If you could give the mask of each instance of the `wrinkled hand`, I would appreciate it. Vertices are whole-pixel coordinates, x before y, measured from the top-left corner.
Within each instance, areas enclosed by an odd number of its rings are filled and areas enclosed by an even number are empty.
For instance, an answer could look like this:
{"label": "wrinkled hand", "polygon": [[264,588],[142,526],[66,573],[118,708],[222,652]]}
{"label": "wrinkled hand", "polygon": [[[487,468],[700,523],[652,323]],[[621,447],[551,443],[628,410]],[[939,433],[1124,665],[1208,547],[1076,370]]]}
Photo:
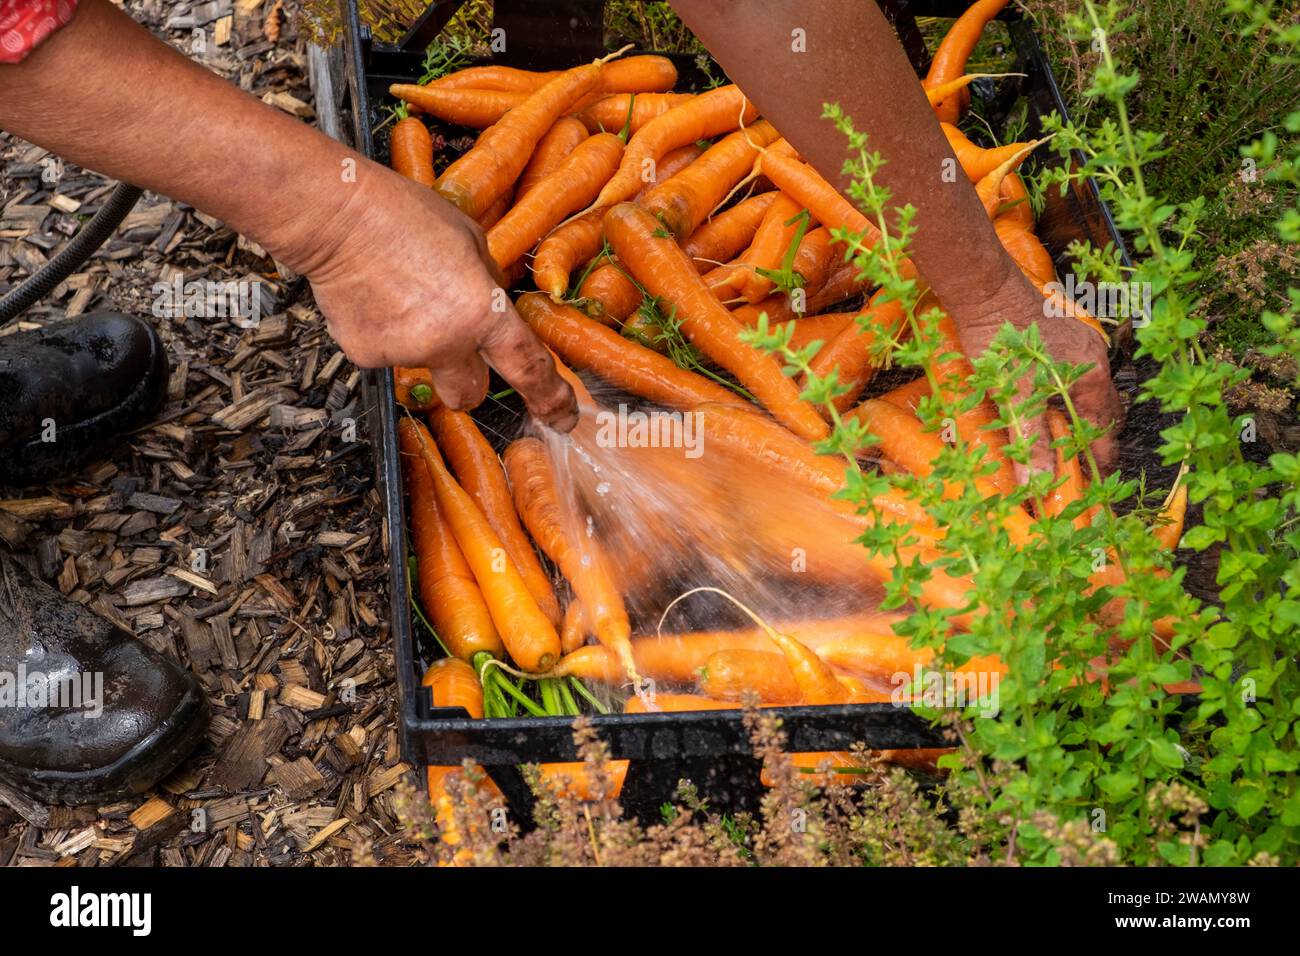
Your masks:
{"label": "wrinkled hand", "polygon": [[429,189],[372,164],[366,164],[344,209],[310,239],[312,251],[282,257],[289,263],[300,260],[332,335],[352,361],[362,367],[404,366],[429,368],[439,400],[453,410],[476,407],[487,396],[489,364],[520,393],[531,413],[544,423],[566,432],[577,423],[577,405],[571,388],[559,376],[549,353],[514,309],[478,226]]}
{"label": "wrinkled hand", "polygon": [[[1115,468],[1118,451],[1117,434],[1123,415],[1123,406],[1111,380],[1106,345],[1096,331],[1073,318],[1044,316],[1044,297],[1017,270],[997,293],[953,316],[967,355],[976,356],[984,352],[1000,327],[1007,321],[1022,329],[1037,321],[1041,340],[1055,360],[1092,366],[1075,384],[1070,393],[1071,399],[1081,417],[1109,431],[1093,443],[1092,452],[1104,474]],[[1025,423],[1025,434],[1034,439],[1030,464],[1037,470],[1055,473],[1054,455],[1045,416],[1039,416]],[[1017,478],[1023,482],[1028,478],[1025,467],[1016,464]],[[1028,394],[1032,384],[1027,380],[1021,383],[1021,400]]]}

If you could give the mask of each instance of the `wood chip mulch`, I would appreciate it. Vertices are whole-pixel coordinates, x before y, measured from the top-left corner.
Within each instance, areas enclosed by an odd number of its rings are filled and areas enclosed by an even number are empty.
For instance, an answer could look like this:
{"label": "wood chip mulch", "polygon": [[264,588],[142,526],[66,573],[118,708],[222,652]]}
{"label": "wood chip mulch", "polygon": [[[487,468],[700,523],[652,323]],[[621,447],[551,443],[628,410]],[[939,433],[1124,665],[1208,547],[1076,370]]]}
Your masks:
{"label": "wood chip mulch", "polygon": [[[222,319],[152,318],[168,349],[172,372],[166,405],[154,423],[124,438],[116,455],[45,488],[0,489],[0,536],[46,580],[190,669],[206,688],[215,716],[199,752],[152,793],[103,807],[47,807],[0,787],[0,865],[114,866],[159,864],[182,866],[344,865],[363,861],[402,865],[414,859],[395,815],[396,786],[415,774],[399,757],[387,615],[386,541],[361,399],[361,375],[334,346],[303,280],[282,275],[262,250],[203,213],[148,193],[108,243],[50,296],[3,333],[103,308],[151,316],[157,282],[260,279],[263,321],[249,330]],[[294,30],[294,4],[260,0],[220,0],[198,4],[129,0],[128,12],[162,37],[266,101],[309,121],[312,114],[305,45]],[[42,265],[106,198],[113,184],[0,132],[0,295]],[[196,29],[204,30],[204,50],[192,50]]]}

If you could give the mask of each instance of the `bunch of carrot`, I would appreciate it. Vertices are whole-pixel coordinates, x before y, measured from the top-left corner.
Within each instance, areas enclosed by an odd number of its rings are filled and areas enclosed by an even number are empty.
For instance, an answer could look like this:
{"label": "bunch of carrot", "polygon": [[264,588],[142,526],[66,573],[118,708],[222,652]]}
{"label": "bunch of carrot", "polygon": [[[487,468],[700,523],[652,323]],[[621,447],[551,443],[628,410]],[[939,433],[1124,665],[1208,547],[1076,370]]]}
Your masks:
{"label": "bunch of carrot", "polygon": [[[872,341],[904,325],[898,304],[872,295],[831,235],[838,228],[857,231],[868,245],[879,238],[874,226],[787,143],[734,84],[697,94],[676,92],[677,70],[662,56],[615,56],[567,70],[533,72],[492,65],[461,70],[428,83],[391,87],[407,114],[390,131],[393,168],[443,196],[485,229],[488,251],[503,273],[521,281],[527,266],[536,289],[517,298],[518,311],[555,355],[560,371],[581,388],[569,365],[660,406],[701,412],[712,440],[837,509],[847,529],[864,519],[831,497],[843,482],[844,463],[812,451],[831,426],[774,358],[741,340],[764,313],[771,322],[791,323],[796,346],[823,342],[812,367],[850,386],[839,410],[879,435],[885,465],[927,475],[940,445],[914,412],[931,387],[926,377],[862,402],[874,372]],[[468,415],[440,407],[427,370],[397,369],[397,398],[409,411],[401,435],[421,604],[449,656],[466,662],[458,670],[481,714],[576,712],[591,683],[625,691],[649,677],[685,691],[627,699],[628,710],[730,707],[747,691],[769,705],[868,702],[886,699],[881,679],[929,659],[892,632],[885,616],[757,624],[748,630],[634,637],[618,581],[596,539],[576,532],[588,517],[558,480],[548,445],[527,437],[508,446],[502,461]],[[955,126],[969,97],[965,64],[984,27],[1007,0],[979,0],[952,26],[923,84],[943,131],[1011,258],[1049,296],[1055,263],[1037,237],[1027,190],[1015,170],[1039,142],[981,149]],[[990,494],[1007,493],[1015,484],[994,408],[978,404],[955,423],[962,440],[982,447],[996,467],[979,487]],[[472,148],[437,172],[426,119],[483,130]],[[1060,515],[1080,498],[1084,484],[1077,457],[1059,455],[1058,486],[1036,517]],[[881,496],[879,510],[914,528],[918,558],[940,534],[917,506],[901,497]],[[957,399],[971,371],[949,322],[947,355],[934,380]],[[967,612],[966,582],[935,575],[920,601]],[[1035,516],[1025,507],[1005,522],[1013,543],[1029,541]],[[853,566],[882,579],[893,572],[888,559],[863,559]],[[559,596],[539,557],[539,550],[564,580]],[[1000,668],[997,661],[972,661],[971,667]],[[450,691],[439,704],[458,705]],[[413,415],[427,412],[430,429]]]}

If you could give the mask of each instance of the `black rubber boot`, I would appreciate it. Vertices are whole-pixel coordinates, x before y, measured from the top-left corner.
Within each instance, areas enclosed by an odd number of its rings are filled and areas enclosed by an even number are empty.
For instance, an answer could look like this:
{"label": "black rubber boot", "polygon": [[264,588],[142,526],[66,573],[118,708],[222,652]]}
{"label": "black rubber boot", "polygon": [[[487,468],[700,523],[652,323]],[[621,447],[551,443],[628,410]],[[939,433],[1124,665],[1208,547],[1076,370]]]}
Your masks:
{"label": "black rubber boot", "polygon": [[73,476],[80,467],[110,449],[121,434],[146,423],[157,411],[165,397],[169,369],[163,344],[149,323],[121,313],[102,312],[56,322],[42,328],[0,337],[0,484],[24,485]]}
{"label": "black rubber boot", "polygon": [[202,689],[191,673],[32,576],[15,558],[0,552],[0,780],[46,803],[107,803],[142,792],[172,771],[200,742],[208,725],[209,707]]}

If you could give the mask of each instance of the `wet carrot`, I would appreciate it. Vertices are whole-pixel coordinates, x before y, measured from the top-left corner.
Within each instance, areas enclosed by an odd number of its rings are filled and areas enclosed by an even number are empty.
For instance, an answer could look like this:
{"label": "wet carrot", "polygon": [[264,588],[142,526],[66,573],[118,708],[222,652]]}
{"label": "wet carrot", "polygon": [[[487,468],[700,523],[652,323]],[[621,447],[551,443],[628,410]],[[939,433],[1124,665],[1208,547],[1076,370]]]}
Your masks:
{"label": "wet carrot", "polygon": [[955,156],[967,177],[972,183],[976,183],[1008,158],[1015,155],[1025,144],[1021,143],[1014,143],[987,149],[979,146],[968,139],[957,127],[947,123],[940,123],[941,127]]}
{"label": "wet carrot", "polygon": [[793,321],[794,330],[789,345],[796,350],[804,348],[814,341],[826,342],[830,340],[855,319],[857,313],[849,312],[836,312],[807,317]]}
{"label": "wet carrot", "polygon": [[536,185],[559,168],[567,156],[575,150],[589,136],[586,127],[574,117],[562,117],[556,121],[538,143],[532,155],[516,183],[515,196],[521,198]]}
{"label": "wet carrot", "polygon": [[545,671],[558,659],[560,648],[559,637],[554,626],[539,608],[501,542],[471,496],[460,487],[448,471],[435,444],[424,427],[410,419],[403,419],[398,428],[414,431],[420,453],[432,478],[440,512],[444,515],[468,564],[473,572],[506,650],[521,669],[531,672]]}
{"label": "wet carrot", "polygon": [[577,599],[570,601],[565,610],[561,632],[561,645],[563,654],[567,655],[578,650],[586,642],[587,630],[581,604]]}
{"label": "wet carrot", "polygon": [[395,400],[401,405],[409,409],[419,411],[431,408],[437,403],[431,372],[426,368],[393,367]]}
{"label": "wet carrot", "polygon": [[1023,144],[1013,153],[1005,158],[995,167],[977,181],[976,192],[990,220],[995,217],[999,204],[1003,181],[1040,145],[1046,142],[1045,138]]}
{"label": "wet carrot", "polygon": [[588,305],[588,314],[609,327],[617,327],[642,304],[643,298],[641,292],[616,262],[606,262],[591,270],[578,288],[578,297]]}
{"label": "wet carrot", "polygon": [[598,87],[601,81],[602,64],[598,62],[568,70],[548,81],[481,134],[473,147],[443,171],[434,188],[470,218],[477,218],[514,183],[523,171],[537,144],[558,118],[566,113],[585,95]]}
{"label": "wet carrot", "polygon": [[700,693],[712,698],[739,701],[748,693],[754,693],[762,703],[779,704],[798,704],[802,699],[800,689],[783,655],[767,650],[728,649],[719,651],[711,655],[699,672],[696,683]]}
{"label": "wet carrot", "polygon": [[422,680],[422,686],[430,688],[434,707],[460,707],[466,710],[472,719],[482,719],[484,715],[483,692],[479,677],[473,667],[459,657],[437,659],[426,671]]}
{"label": "wet carrot", "polygon": [[690,408],[703,402],[731,405],[748,404],[733,392],[702,376],[678,366],[669,359],[636,343],[588,318],[569,306],[557,303],[538,293],[526,293],[515,302],[520,314],[539,337],[568,363],[578,368],[591,371],[621,388],[654,402],[676,408]]}
{"label": "wet carrot", "polygon": [[[932,474],[934,463],[944,449],[944,444],[938,433],[925,431],[915,415],[888,402],[870,399],[863,402],[847,415],[847,419],[862,422],[880,441],[878,448],[887,458],[916,475],[923,477]],[[1005,519],[1004,526],[1013,544],[1021,547],[1032,537],[1030,516],[1017,508]],[[975,488],[986,498],[1000,494],[998,489],[989,479],[975,478]],[[955,496],[960,490],[950,485],[947,492]]]}
{"label": "wet carrot", "polygon": [[994,224],[998,240],[1024,275],[1040,287],[1056,280],[1055,266],[1050,253],[1036,235],[1025,229],[1016,221],[1000,216]]}
{"label": "wet carrot", "polygon": [[760,148],[773,141],[777,135],[775,129],[764,120],[724,137],[711,147],[685,171],[668,179],[647,192],[637,203],[645,209],[679,240],[687,238],[731,192],[750,170]]}
{"label": "wet carrot", "polygon": [[[1079,500],[1085,488],[1085,483],[1081,466],[1077,455],[1068,455],[1063,447],[1056,447],[1055,452],[1057,486],[1051,490],[1043,500],[1044,512],[1046,517],[1059,517],[1069,505]],[[1051,440],[1055,443],[1071,436],[1071,430],[1068,421],[1063,413],[1055,408],[1047,408],[1047,419]],[[1079,514],[1072,520],[1076,528],[1086,527],[1089,520],[1087,514]]]}
{"label": "wet carrot", "polygon": [[861,235],[865,246],[872,247],[880,240],[879,230],[812,167],[791,156],[768,150],[760,159],[761,170],[779,190],[808,211],[815,220],[831,229],[842,228]]}
{"label": "wet carrot", "polygon": [[1188,486],[1180,472],[1178,483],[1169,498],[1153,530],[1153,534],[1158,544],[1166,550],[1172,551],[1177,549],[1181,540],[1185,524],[1188,501]]}
{"label": "wet carrot", "polygon": [[512,191],[508,190],[500,195],[476,221],[480,228],[486,232],[498,223],[510,208],[514,197]]}
{"label": "wet carrot", "polygon": [[577,113],[575,118],[591,133],[604,132],[620,133],[627,125],[630,130],[633,135],[650,121],[671,109],[693,99],[694,94],[665,93],[621,93],[603,97]]}
{"label": "wet carrot", "polygon": [[1013,223],[1031,232],[1035,229],[1034,213],[1027,190],[1021,177],[1015,172],[1010,172],[1003,180],[1000,191],[1000,204],[998,208],[998,220]]}
{"label": "wet carrot", "polygon": [[[712,442],[734,454],[753,461],[822,498],[829,506],[842,515],[858,520],[855,504],[831,497],[844,486],[846,466],[842,459],[815,453],[810,445],[776,423],[750,409],[707,404],[695,408],[700,416],[706,443]],[[932,521],[922,507],[896,490],[891,489],[872,499],[879,509],[910,525],[917,534],[934,535]]]}
{"label": "wet carrot", "polygon": [[482,651],[499,657],[503,652],[503,645],[480,588],[439,507],[432,479],[422,458],[413,426],[399,428],[399,439],[409,502],[412,546],[417,559],[417,583],[422,605],[441,641],[454,657],[467,661]]}
{"label": "wet carrot", "polygon": [[800,229],[805,233],[809,231],[812,225],[805,220],[800,222],[800,214],[807,212],[796,202],[782,192],[769,208],[757,230],[754,240],[745,256],[748,267],[739,290],[746,302],[753,304],[764,298],[774,286],[773,279],[760,274],[759,270],[771,271],[779,268]]}
{"label": "wet carrot", "polygon": [[758,113],[735,85],[727,85],[708,91],[652,119],[630,139],[618,171],[602,190],[594,205],[611,206],[632,197],[639,190],[646,163],[656,163],[671,150],[690,143],[720,135],[752,122]]}
{"label": "wet carrot", "polygon": [[[596,208],[562,224],[544,238],[537,248],[532,266],[535,284],[557,301],[562,300],[569,285],[570,276],[580,263],[587,262],[600,252],[603,244],[603,224],[604,208]],[[670,178],[683,170],[701,154],[697,144],[690,144],[668,153],[655,168],[650,186],[656,185],[661,177]]]}
{"label": "wet carrot", "polygon": [[514,564],[543,614],[556,626],[562,621],[560,609],[549,579],[519,521],[510,488],[498,457],[469,414],[438,405],[428,416],[438,446],[462,487],[471,496],[502,543],[507,555]]}
{"label": "wet carrot", "polygon": [[[947,83],[960,77],[965,70],[966,64],[987,23],[993,19],[1006,4],[1008,0],[976,0],[953,24],[939,45],[922,85],[928,89]],[[958,96],[951,96],[935,107],[940,119],[949,122],[956,122],[960,115],[963,101]]]}
{"label": "wet carrot", "polygon": [[915,411],[918,407],[921,399],[931,394],[931,388],[928,378],[923,375],[906,384],[896,387],[878,396],[879,400],[887,402],[907,411]]}
{"label": "wet carrot", "polygon": [[[611,60],[605,63],[599,91],[600,95],[624,92],[660,92],[672,89],[677,81],[677,70],[669,58],[653,55],[642,55]],[[501,90],[529,93],[534,92],[556,77],[562,75],[564,71],[532,71],[493,64],[462,69],[428,83],[429,88]]]}
{"label": "wet carrot", "polygon": [[534,540],[564,574],[582,606],[583,618],[599,643],[615,653],[632,683],[639,683],[630,643],[631,627],[621,594],[614,581],[609,561],[596,539],[582,535],[581,516],[568,504],[564,492],[557,488],[554,470],[545,445],[535,437],[515,440],[506,450],[504,460],[517,508]]}
{"label": "wet carrot", "polygon": [[517,202],[487,234],[488,249],[495,262],[504,269],[529,251],[568,214],[584,206],[616,168],[623,149],[622,141],[614,134],[598,134],[583,141],[562,161],[558,167]]}
{"label": "wet carrot", "polygon": [[420,86],[412,84],[392,84],[389,89],[390,94],[406,103],[416,111],[449,123],[481,130],[486,130],[527,99],[529,93],[473,89],[445,89],[432,86]]}
{"label": "wet carrot", "polygon": [[722,701],[698,695],[657,693],[648,701],[638,696],[630,697],[625,704],[624,713],[632,714],[662,712],[682,712],[738,709],[740,705],[734,702]]}
{"label": "wet carrot", "polygon": [[[876,369],[875,345],[880,339],[894,336],[906,321],[907,313],[898,300],[888,298],[883,290],[873,295],[862,314],[865,318],[845,326],[839,334],[822,348],[809,364],[812,374],[825,376],[835,372],[840,383],[850,389],[835,399],[836,408],[841,412],[850,408],[868,385]],[[900,265],[900,271],[905,278],[916,278],[915,270],[908,259]]]}
{"label": "wet carrot", "polygon": [[431,135],[421,119],[409,115],[395,123],[390,134],[390,164],[396,172],[425,186],[432,186],[435,178],[433,170],[433,148]]}
{"label": "wet carrot", "polygon": [[705,221],[681,243],[684,250],[694,263],[697,270],[703,274],[716,266],[733,258],[748,246],[767,209],[778,195],[772,191],[747,198]]}
{"label": "wet carrot", "polygon": [[613,208],[604,218],[606,233],[613,248],[632,276],[667,309],[674,312],[685,335],[704,355],[733,374],[774,415],[798,434],[809,439],[823,439],[830,431],[816,410],[799,396],[799,390],[773,357],[740,341],[741,326],[712,295],[680,247],[665,234],[651,215],[634,205],[625,203]]}

